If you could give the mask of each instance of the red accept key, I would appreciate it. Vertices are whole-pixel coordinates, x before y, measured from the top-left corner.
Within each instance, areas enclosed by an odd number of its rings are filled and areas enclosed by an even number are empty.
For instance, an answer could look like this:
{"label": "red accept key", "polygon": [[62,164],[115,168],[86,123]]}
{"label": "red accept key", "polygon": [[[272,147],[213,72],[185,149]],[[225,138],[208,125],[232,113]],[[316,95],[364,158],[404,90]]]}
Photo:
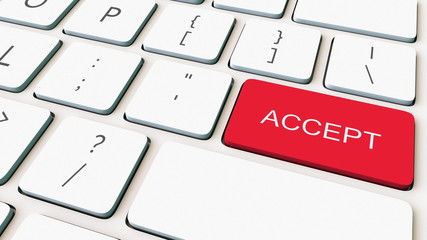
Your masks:
{"label": "red accept key", "polygon": [[256,80],[247,80],[242,88],[225,131],[223,138],[224,143],[228,146],[288,161],[395,188],[405,190],[412,188],[414,176],[414,132],[415,128],[414,117],[409,113],[402,111],[313,92]]}

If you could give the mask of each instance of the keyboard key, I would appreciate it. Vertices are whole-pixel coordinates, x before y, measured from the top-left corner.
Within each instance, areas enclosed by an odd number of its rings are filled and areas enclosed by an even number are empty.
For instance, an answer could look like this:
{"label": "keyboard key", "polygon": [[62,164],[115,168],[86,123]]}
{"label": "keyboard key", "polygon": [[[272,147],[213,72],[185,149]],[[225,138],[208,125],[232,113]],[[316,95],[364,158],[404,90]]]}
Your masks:
{"label": "keyboard key", "polygon": [[23,91],[54,54],[61,47],[61,42],[56,38],[32,32],[4,26],[0,26],[0,31],[1,35],[0,42],[0,88],[8,91],[17,92]]}
{"label": "keyboard key", "polygon": [[237,0],[214,0],[213,5],[214,7],[227,10],[241,12],[249,14],[258,15],[266,17],[275,18],[281,18],[283,15],[285,7],[287,3],[287,0],[269,0],[259,1]]}
{"label": "keyboard key", "polygon": [[342,0],[298,0],[293,17],[294,21],[301,23],[347,31],[406,42],[415,42],[417,35],[417,0],[374,0],[376,1],[368,0],[346,1],[344,5]]}
{"label": "keyboard key", "polygon": [[0,98],[0,147],[0,154],[1,158],[0,165],[0,185],[5,184],[10,178],[43,133],[53,119],[53,114],[47,110],[33,106],[12,101]]}
{"label": "keyboard key", "polygon": [[84,1],[82,4],[72,16],[70,20],[66,24],[64,28],[65,33],[77,36],[119,45],[128,46],[132,44],[156,8],[156,3],[151,0],[140,1],[124,0],[119,1],[113,0],[103,0],[93,1]]}
{"label": "keyboard key", "polygon": [[87,229],[70,224],[65,222],[41,215],[34,214],[27,217],[18,229],[13,238],[13,240],[43,239],[44,240],[55,240],[59,239],[64,240],[89,239],[94,240],[116,240],[116,239]]}
{"label": "keyboard key", "polygon": [[316,30],[277,23],[269,21],[257,20],[248,20],[236,46],[230,61],[230,66],[235,69],[252,73],[303,83],[308,83],[311,79],[314,66],[318,50],[320,44],[321,34]]}
{"label": "keyboard key", "polygon": [[51,1],[45,0],[41,1],[31,0],[20,1],[12,0],[2,0],[0,3],[0,20],[42,29],[49,30],[54,28],[68,12],[79,0],[71,0]]}
{"label": "keyboard key", "polygon": [[42,78],[40,83],[36,86],[35,93],[36,97],[42,99],[101,114],[110,114],[116,106],[142,65],[142,60],[140,56],[136,54],[88,44],[80,42],[78,42],[69,46],[66,50],[46,75]]}
{"label": "keyboard key", "polygon": [[330,89],[396,103],[404,105],[410,105],[414,104],[416,91],[416,52],[413,48],[406,46],[367,39],[357,38],[341,35],[334,38],[328,65],[327,72],[325,76],[325,86]]}
{"label": "keyboard key", "polygon": [[13,209],[8,205],[2,202],[0,202],[0,237],[12,219],[14,215],[14,209]]}
{"label": "keyboard key", "polygon": [[226,74],[214,71],[166,61],[159,61],[152,68],[142,83],[138,91],[133,98],[126,111],[126,118],[131,121],[158,128],[197,138],[206,139],[212,135],[215,125],[229,92],[232,82],[232,77]]}
{"label": "keyboard key", "polygon": [[373,239],[404,240],[412,240],[412,210],[407,202],[298,174],[232,157],[176,143],[169,143],[163,145],[153,162],[128,213],[129,224],[134,228],[170,239],[203,239],[207,240],[220,239],[267,239],[272,240],[281,239],[305,240],[309,239],[348,240]]}
{"label": "keyboard key", "polygon": [[143,48],[148,51],[210,64],[217,62],[230,33],[235,23],[235,19],[232,15],[199,8],[171,4],[166,7],[146,38],[143,42]]}
{"label": "keyboard key", "polygon": [[403,190],[411,188],[414,177],[414,117],[409,113],[402,111],[303,90],[256,80],[249,80],[244,83],[224,134],[223,141],[228,146],[312,167]]}
{"label": "keyboard key", "polygon": [[64,120],[54,134],[48,141],[21,180],[19,188],[22,193],[101,218],[108,218],[113,214],[139,165],[148,146],[148,138],[144,135],[115,127],[74,117],[69,117]]}

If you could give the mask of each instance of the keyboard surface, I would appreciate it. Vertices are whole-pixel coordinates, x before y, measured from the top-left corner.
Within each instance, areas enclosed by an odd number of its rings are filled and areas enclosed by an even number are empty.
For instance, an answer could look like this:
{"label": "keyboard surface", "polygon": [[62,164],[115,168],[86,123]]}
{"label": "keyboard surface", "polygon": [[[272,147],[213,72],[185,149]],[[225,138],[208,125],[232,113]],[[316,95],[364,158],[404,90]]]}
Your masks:
{"label": "keyboard surface", "polygon": [[[42,239],[57,239],[63,232],[70,238],[113,239],[270,239],[405,239],[427,240],[427,150],[424,146],[427,141],[427,83],[426,2],[393,0],[350,1],[346,4],[338,0],[279,0],[257,1],[229,0],[200,0],[88,1],[26,1],[2,0],[0,7],[0,239],[25,239],[41,232]],[[242,87],[252,83],[248,79],[261,80],[249,97]],[[265,85],[282,85],[283,90],[264,90]],[[341,164],[347,159],[362,159],[356,164]],[[289,134],[300,134],[295,140],[283,141]],[[56,232],[46,233],[48,227],[56,228]],[[340,231],[333,231],[331,226],[340,226]],[[372,3],[368,9],[363,7],[364,2]],[[292,218],[283,218],[288,213]]]}

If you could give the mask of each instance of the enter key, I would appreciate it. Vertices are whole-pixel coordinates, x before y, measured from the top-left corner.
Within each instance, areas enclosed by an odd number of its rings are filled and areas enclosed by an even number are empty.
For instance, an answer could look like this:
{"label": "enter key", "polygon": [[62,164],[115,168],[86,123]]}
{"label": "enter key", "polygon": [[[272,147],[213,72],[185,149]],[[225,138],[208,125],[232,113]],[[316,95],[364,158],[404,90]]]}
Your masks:
{"label": "enter key", "polygon": [[231,147],[339,174],[403,190],[407,190],[412,187],[414,176],[414,138],[415,123],[414,118],[410,113],[398,110],[327,95],[289,87],[257,80],[247,80],[243,85],[224,134],[223,139],[224,144]]}

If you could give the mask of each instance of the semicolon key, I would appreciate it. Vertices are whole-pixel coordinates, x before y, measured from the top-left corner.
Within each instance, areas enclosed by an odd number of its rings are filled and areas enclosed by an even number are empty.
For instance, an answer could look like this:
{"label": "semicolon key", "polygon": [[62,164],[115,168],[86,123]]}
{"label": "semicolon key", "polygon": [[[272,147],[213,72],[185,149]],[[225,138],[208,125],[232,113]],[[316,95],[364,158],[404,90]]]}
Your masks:
{"label": "semicolon key", "polygon": [[[109,114],[114,110],[144,62],[139,55],[123,51],[89,44],[81,42],[77,42],[72,44],[68,47],[36,86],[34,93],[37,98],[101,114]],[[60,78],[63,81],[56,81]]]}

